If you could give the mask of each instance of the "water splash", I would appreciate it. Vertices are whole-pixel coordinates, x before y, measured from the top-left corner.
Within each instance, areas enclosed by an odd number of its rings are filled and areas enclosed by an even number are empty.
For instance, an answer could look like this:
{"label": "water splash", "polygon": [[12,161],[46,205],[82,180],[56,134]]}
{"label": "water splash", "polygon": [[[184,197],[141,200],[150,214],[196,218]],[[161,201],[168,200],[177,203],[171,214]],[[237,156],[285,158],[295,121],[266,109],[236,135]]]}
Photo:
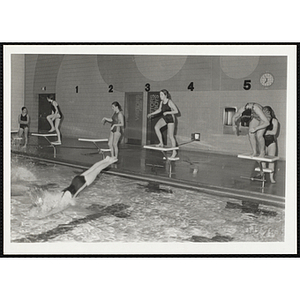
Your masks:
{"label": "water splash", "polygon": [[53,214],[58,213],[66,209],[70,206],[74,206],[76,204],[75,200],[70,198],[64,197],[62,198],[62,192],[50,192],[46,190],[36,189],[31,191],[31,199],[33,199],[33,204],[29,212],[29,217],[44,218]]}
{"label": "water splash", "polygon": [[35,175],[29,170],[28,169],[21,166],[12,166],[11,173],[11,180],[12,182],[25,181],[36,181],[37,179]]}

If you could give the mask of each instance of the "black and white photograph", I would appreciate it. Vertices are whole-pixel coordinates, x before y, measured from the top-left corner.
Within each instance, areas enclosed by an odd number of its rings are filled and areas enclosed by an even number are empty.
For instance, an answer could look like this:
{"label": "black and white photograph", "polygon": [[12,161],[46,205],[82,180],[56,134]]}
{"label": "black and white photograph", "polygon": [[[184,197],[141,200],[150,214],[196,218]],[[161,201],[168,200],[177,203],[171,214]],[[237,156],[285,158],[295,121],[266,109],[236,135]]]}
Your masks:
{"label": "black and white photograph", "polygon": [[4,254],[23,255],[85,255],[176,255],[295,254],[297,249],[296,232],[297,197],[296,192],[296,45],[255,44],[243,45],[134,44],[62,45],[49,43],[28,45],[3,45],[4,116]]}

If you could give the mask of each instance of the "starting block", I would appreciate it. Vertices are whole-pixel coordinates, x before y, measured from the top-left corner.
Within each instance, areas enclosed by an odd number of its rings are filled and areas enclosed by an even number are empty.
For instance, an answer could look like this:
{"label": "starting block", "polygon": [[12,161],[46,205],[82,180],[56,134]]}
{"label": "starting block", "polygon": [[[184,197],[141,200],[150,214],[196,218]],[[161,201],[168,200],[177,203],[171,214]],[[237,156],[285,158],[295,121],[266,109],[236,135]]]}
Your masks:
{"label": "starting block", "polygon": [[[272,169],[268,168],[263,168],[263,172],[266,173],[273,173],[274,171]],[[260,167],[256,167],[255,170],[257,172],[261,172],[261,171]]]}
{"label": "starting block", "polygon": [[[22,141],[23,137],[16,136],[12,136],[11,139],[12,145],[16,145],[20,143]],[[18,134],[19,130],[11,130],[11,134],[13,135]]]}
{"label": "starting block", "polygon": [[161,151],[165,159],[173,161],[178,160],[179,160],[179,157],[173,157],[175,158],[169,157],[166,156],[166,152],[175,150],[179,150],[179,147],[160,147],[153,145],[144,145],[144,148],[147,149],[159,151]]}
{"label": "starting block", "polygon": [[54,146],[58,146],[61,144],[55,144],[48,139],[48,137],[53,137],[58,135],[55,133],[44,133],[46,134],[40,133],[32,133],[32,136],[43,137],[48,141],[49,145],[48,147],[52,147],[54,151],[54,158],[56,158],[56,147]]}
{"label": "starting block", "polygon": [[[101,155],[102,153],[103,159],[105,158],[105,154],[106,152],[110,152],[111,150],[107,148],[104,149],[99,147],[97,144],[98,143],[104,142],[108,142],[108,141],[107,137],[106,139],[96,139],[82,138],[78,138],[78,141],[89,142],[93,143],[96,148],[97,148],[98,152],[96,154],[100,153]],[[88,153],[91,154],[95,154],[93,153]]]}
{"label": "starting block", "polygon": [[[241,154],[237,157],[240,158],[247,159],[257,161],[259,165],[259,167],[256,167],[255,170],[256,172],[260,172],[261,178],[251,177],[252,178],[248,178],[253,181],[261,181],[262,183],[262,189],[264,189],[266,179],[265,178],[265,174],[268,173],[273,173],[273,170],[269,168],[263,168],[262,164],[265,163],[273,163],[278,160],[279,160],[279,157],[275,156],[268,156],[268,155],[263,157],[253,156],[249,154]],[[247,177],[242,177],[245,178]]]}
{"label": "starting block", "polygon": [[[148,149],[157,151],[161,151],[161,152],[163,155],[163,159],[170,162],[175,161],[178,161],[179,159],[179,157],[168,157],[166,154],[168,151],[179,150],[179,147],[161,147],[154,145],[143,145],[144,149]],[[170,166],[169,171],[169,177],[171,177],[172,173],[172,164],[170,163],[169,166]],[[151,166],[153,166],[152,164]]]}

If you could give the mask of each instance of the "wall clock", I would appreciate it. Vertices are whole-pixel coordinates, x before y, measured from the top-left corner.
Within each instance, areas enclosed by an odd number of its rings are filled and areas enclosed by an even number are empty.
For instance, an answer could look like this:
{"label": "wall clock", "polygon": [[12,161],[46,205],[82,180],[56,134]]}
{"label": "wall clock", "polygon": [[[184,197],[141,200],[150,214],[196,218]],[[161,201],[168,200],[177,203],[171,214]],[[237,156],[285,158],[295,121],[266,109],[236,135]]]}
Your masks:
{"label": "wall clock", "polygon": [[267,72],[263,74],[262,74],[260,78],[260,82],[262,86],[267,87],[271,86],[274,82],[274,77],[271,73]]}

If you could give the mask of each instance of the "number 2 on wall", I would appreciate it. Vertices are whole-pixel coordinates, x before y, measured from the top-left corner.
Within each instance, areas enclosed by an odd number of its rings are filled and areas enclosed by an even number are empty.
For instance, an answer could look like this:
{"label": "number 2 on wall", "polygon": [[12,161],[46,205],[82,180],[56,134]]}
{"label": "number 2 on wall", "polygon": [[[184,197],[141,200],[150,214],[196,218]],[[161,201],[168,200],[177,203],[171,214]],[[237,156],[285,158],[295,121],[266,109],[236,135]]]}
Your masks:
{"label": "number 2 on wall", "polygon": [[109,93],[112,93],[113,91],[113,85],[109,85]]}

